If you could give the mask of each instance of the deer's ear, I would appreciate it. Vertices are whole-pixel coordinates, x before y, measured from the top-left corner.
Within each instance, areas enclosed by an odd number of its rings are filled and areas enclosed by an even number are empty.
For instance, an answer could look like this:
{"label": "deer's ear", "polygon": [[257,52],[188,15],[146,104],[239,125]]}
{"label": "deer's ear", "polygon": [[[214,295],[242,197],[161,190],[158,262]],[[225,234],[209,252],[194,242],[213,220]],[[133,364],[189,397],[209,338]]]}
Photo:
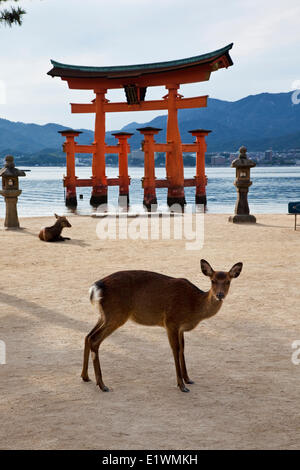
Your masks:
{"label": "deer's ear", "polygon": [[201,262],[200,262],[202,273],[206,276],[212,277],[214,271],[210,265],[206,260],[202,259],[201,258]]}
{"label": "deer's ear", "polygon": [[59,217],[55,212],[54,215],[57,220]]}
{"label": "deer's ear", "polygon": [[231,278],[237,278],[240,274],[242,270],[243,264],[244,263],[241,262],[237,263],[230,269],[229,274]]}

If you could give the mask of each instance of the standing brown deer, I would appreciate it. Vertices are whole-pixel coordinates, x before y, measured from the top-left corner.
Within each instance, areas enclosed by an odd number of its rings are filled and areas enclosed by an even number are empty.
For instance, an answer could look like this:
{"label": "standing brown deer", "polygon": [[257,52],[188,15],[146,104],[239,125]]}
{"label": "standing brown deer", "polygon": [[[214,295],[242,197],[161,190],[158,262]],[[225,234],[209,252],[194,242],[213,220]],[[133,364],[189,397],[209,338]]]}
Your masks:
{"label": "standing brown deer", "polygon": [[41,228],[39,235],[40,240],[48,242],[57,241],[61,241],[70,240],[70,238],[61,236],[61,233],[64,227],[71,227],[71,225],[65,216],[59,216],[56,214],[54,214],[57,220],[53,226],[45,227]]}
{"label": "standing brown deer", "polygon": [[228,272],[214,271],[208,262],[202,259],[201,264],[202,273],[211,278],[211,287],[208,292],[204,292],[187,280],[182,278],[175,278],[154,272],[137,270],[116,272],[94,283],[90,290],[90,299],[99,309],[100,317],[96,325],[85,338],[83,368],[81,376],[84,381],[89,381],[88,370],[89,353],[91,350],[97,386],[103,391],[110,391],[103,382],[98,352],[100,345],[104,339],[130,319],[139,324],[150,326],[160,326],[166,329],[174,357],[178,386],[183,393],[190,390],[184,385],[193,383],[187,372],[184,355],[184,332],[194,329],[201,321],[214,315],[218,312],[229,290],[231,279],[239,276],[244,265],[240,262],[234,265]]}

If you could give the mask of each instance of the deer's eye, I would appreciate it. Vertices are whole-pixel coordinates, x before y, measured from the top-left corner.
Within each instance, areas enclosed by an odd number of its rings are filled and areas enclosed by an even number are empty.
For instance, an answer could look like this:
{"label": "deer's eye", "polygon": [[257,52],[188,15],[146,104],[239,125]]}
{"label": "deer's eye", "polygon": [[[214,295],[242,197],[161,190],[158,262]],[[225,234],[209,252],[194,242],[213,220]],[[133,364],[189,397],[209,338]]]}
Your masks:
{"label": "deer's eye", "polygon": [[225,284],[228,285],[230,284],[230,281],[226,281]]}
{"label": "deer's eye", "polygon": [[216,281],[212,280],[212,284],[216,284]]}

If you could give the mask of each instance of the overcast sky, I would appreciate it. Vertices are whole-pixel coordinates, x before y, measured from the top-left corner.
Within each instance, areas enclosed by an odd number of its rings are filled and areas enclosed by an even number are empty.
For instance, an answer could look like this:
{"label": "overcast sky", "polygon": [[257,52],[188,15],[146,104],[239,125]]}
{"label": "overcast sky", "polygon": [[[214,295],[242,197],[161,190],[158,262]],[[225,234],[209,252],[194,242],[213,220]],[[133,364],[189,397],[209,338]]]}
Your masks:
{"label": "overcast sky", "polygon": [[[67,83],[47,75],[51,67],[50,59],[71,64],[100,66],[134,64],[185,58],[212,51],[234,42],[234,46],[230,53],[234,63],[232,67],[214,72],[208,82],[182,86],[180,92],[186,97],[207,94],[211,97],[234,101],[248,95],[264,92],[285,92],[295,88],[295,82],[300,83],[300,27],[300,0],[87,0],[21,0],[19,4],[27,10],[22,27],[0,27],[0,88],[1,92],[0,117],[15,121],[31,122],[42,124],[53,122],[76,128],[94,128],[94,115],[70,113],[69,102],[89,102],[93,97],[93,93],[68,89]],[[117,130],[131,121],[144,122],[154,117],[158,112],[141,112],[137,113],[114,113],[107,115],[107,129]],[[164,88],[156,87],[147,91],[147,98],[161,98],[165,93]],[[111,91],[107,97],[112,100],[124,100],[124,91]],[[4,86],[6,90],[6,103],[4,99]]]}

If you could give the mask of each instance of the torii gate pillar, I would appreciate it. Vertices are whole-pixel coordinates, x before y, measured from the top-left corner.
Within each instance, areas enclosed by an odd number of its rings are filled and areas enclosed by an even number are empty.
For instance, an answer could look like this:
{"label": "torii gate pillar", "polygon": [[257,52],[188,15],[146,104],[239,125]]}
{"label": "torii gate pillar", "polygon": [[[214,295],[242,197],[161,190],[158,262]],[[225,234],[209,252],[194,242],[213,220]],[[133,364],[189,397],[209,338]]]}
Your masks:
{"label": "torii gate pillar", "polygon": [[107,204],[107,181],[105,171],[105,112],[104,107],[106,102],[105,95],[107,91],[106,89],[101,89],[99,90],[95,90],[96,96],[95,103],[96,107],[95,128],[95,136],[94,141],[95,147],[95,151],[93,155],[92,170],[93,187],[90,202],[91,205],[96,207],[102,204]]}
{"label": "torii gate pillar", "polygon": [[118,145],[120,149],[119,154],[119,204],[124,206],[124,199],[126,202],[125,206],[129,206],[129,190],[130,178],[128,174],[128,153],[130,152],[130,148],[128,143],[128,139],[133,135],[133,133],[123,132],[119,132],[111,134],[118,139]]}
{"label": "torii gate pillar", "polygon": [[66,153],[66,175],[65,179],[66,193],[66,198],[65,202],[68,207],[77,207],[76,186],[75,163],[75,151],[76,143],[74,138],[80,135],[83,132],[72,130],[66,130],[64,131],[58,131],[62,136],[66,138],[66,142],[63,145],[63,149]]}
{"label": "torii gate pillar", "polygon": [[143,184],[144,194],[143,205],[149,210],[156,208],[157,204],[156,192],[155,175],[155,148],[154,135],[158,133],[161,129],[152,127],[145,127],[136,129],[145,137],[142,143],[142,148],[144,152],[144,171]]}
{"label": "torii gate pillar", "polygon": [[192,135],[196,137],[197,148],[196,155],[196,177],[195,175],[196,183],[196,189],[195,200],[196,204],[202,204],[207,205],[206,190],[207,179],[205,173],[205,155],[207,148],[205,137],[208,136],[211,131],[212,130],[198,129],[189,131]]}
{"label": "torii gate pillar", "polygon": [[168,93],[166,97],[168,101],[167,139],[167,143],[172,145],[172,150],[167,152],[166,153],[166,173],[169,184],[168,191],[167,204],[170,206],[177,204],[184,206],[185,202],[184,185],[184,171],[182,151],[181,140],[178,124],[178,118],[177,101],[179,85],[167,85]]}

